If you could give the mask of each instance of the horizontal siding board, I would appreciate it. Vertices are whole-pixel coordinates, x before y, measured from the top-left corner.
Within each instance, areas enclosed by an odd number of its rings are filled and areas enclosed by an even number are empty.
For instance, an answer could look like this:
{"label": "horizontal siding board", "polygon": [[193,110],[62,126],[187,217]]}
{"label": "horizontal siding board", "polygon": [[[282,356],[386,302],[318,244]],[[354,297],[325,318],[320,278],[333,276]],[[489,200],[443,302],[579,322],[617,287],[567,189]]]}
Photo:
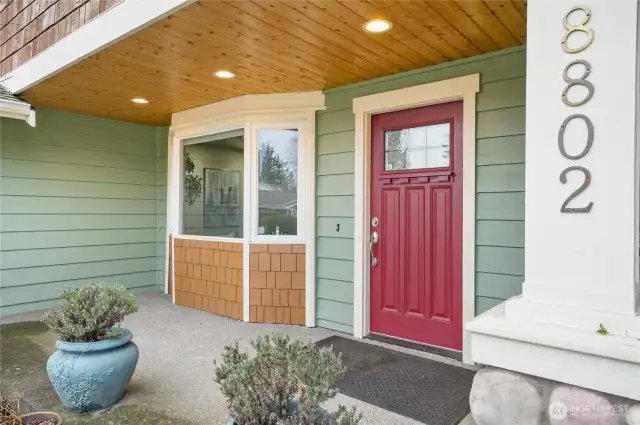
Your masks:
{"label": "horizontal siding board", "polygon": [[44,212],[51,214],[156,214],[158,209],[166,212],[166,202],[164,203],[165,209],[159,208],[155,200],[135,199],[112,199],[90,198],[44,197],[10,196],[3,196],[2,203],[2,214],[38,214]]}
{"label": "horizontal siding board", "polygon": [[[0,235],[2,239],[1,247],[3,252],[15,250],[23,250],[27,251],[39,249],[90,246],[147,243],[156,241],[156,231],[153,227],[148,229],[93,230],[59,231],[37,232],[23,232],[5,233]],[[29,255],[28,251],[24,255]]]}
{"label": "horizontal siding board", "polygon": [[[0,316],[6,316],[21,313],[28,311],[46,310],[58,306],[60,302],[58,298],[54,299],[34,302],[27,302],[20,304],[14,304],[6,306],[0,306]],[[129,288],[130,292],[136,295],[147,292],[157,292],[157,285],[147,285],[133,288]]]}
{"label": "horizontal siding board", "polygon": [[318,217],[345,217],[353,219],[354,215],[354,196],[350,195],[336,196],[326,196],[318,195],[317,202],[317,213]]}
{"label": "horizontal siding board", "polygon": [[476,137],[479,139],[484,138],[508,136],[525,134],[525,106],[514,107],[496,110],[486,111],[477,113],[476,124]]}
{"label": "horizontal siding board", "polygon": [[482,139],[477,140],[476,161],[476,165],[493,165],[519,163],[525,163],[525,135],[519,135],[517,136],[510,136]]}
{"label": "horizontal siding board", "polygon": [[323,299],[336,301],[344,303],[353,304],[354,300],[354,286],[352,282],[346,282],[320,278],[322,279],[318,279],[317,288],[317,297]]}
{"label": "horizontal siding board", "polygon": [[524,220],[525,216],[524,192],[512,192],[508,193],[480,193],[476,195],[476,216],[477,220]]}
{"label": "horizontal siding board", "polygon": [[167,200],[167,190],[168,188],[166,184],[161,184],[158,186],[157,195],[158,199],[161,200]]}
{"label": "horizontal siding board", "polygon": [[65,164],[89,165],[92,166],[149,171],[156,172],[156,161],[155,157],[91,151],[79,149],[21,142],[3,141],[3,147],[2,152],[3,158],[21,160],[25,160],[39,162],[49,162]]}
{"label": "horizontal siding board", "polygon": [[316,151],[318,155],[322,155],[346,152],[353,152],[355,149],[355,130],[348,130],[345,131],[320,135],[317,139],[317,149]]}
{"label": "horizontal siding board", "polygon": [[341,323],[334,322],[330,320],[326,320],[319,317],[316,322],[317,326],[329,329],[348,334],[353,334],[353,325],[348,325]]}
{"label": "horizontal siding board", "polygon": [[5,195],[28,196],[46,196],[69,197],[94,198],[119,199],[157,199],[158,195],[156,186],[148,185],[135,185],[119,184],[96,182],[80,182],[56,180],[25,179],[21,178],[11,178],[6,177],[2,178],[1,193]]}
{"label": "horizontal siding board", "polygon": [[319,217],[317,223],[317,233],[318,237],[339,238],[354,238],[354,219],[351,217]]}
{"label": "horizontal siding board", "polygon": [[522,276],[506,275],[480,272],[476,274],[476,285],[477,289],[476,294],[478,296],[482,296],[501,299],[507,299],[522,293],[522,286],[524,279]]}
{"label": "horizontal siding board", "polygon": [[478,272],[483,272],[515,275],[524,276],[524,248],[498,247],[478,246],[476,249],[476,268]]}
{"label": "horizontal siding board", "polygon": [[476,111],[485,111],[525,105],[526,86],[525,81],[525,76],[521,77],[487,83],[481,85],[481,89],[477,96]]}
{"label": "horizontal siding board", "polygon": [[340,153],[323,155],[318,155],[317,168],[317,175],[323,175],[348,174],[353,174],[355,166],[355,157],[353,152]]}
{"label": "horizontal siding board", "polygon": [[338,175],[318,176],[317,181],[317,193],[319,196],[338,195],[353,195],[355,186],[354,180],[355,176],[352,174],[342,174]]}
{"label": "horizontal siding board", "polygon": [[38,127],[50,130],[57,130],[67,132],[70,134],[81,134],[89,136],[99,135],[126,140],[134,142],[141,140],[152,142],[156,140],[157,127],[155,127],[125,122],[116,120],[94,117],[57,110],[47,109],[45,114],[38,110]]}
{"label": "horizontal siding board", "polygon": [[328,111],[351,108],[353,98],[393,90],[470,75],[477,73],[481,74],[481,83],[486,83],[525,76],[526,67],[526,53],[524,48],[517,48],[492,54],[479,56],[416,70],[349,86],[327,91],[325,103]]}
{"label": "horizontal siding board", "polygon": [[316,306],[319,318],[326,318],[329,320],[346,325],[353,326],[353,305],[348,303],[344,303],[323,299],[317,299],[317,304]]}
{"label": "horizontal siding board", "polygon": [[155,214],[143,215],[117,215],[109,214],[99,215],[95,214],[87,215],[79,214],[71,216],[59,215],[35,214],[28,215],[18,214],[2,214],[3,232],[26,232],[72,230],[120,229],[157,228],[157,217]]}
{"label": "horizontal siding board", "polygon": [[323,278],[333,280],[338,280],[348,282],[354,282],[354,266],[352,261],[331,259],[319,258],[317,260],[317,278]]}
{"label": "horizontal siding board", "polygon": [[476,232],[476,241],[477,245],[486,246],[513,247],[524,248],[524,221],[508,221],[486,220],[477,221]]}
{"label": "horizontal siding board", "polygon": [[318,258],[322,258],[346,260],[353,260],[354,252],[354,239],[334,238],[324,238],[320,237],[317,242],[317,254]]}
{"label": "horizontal siding board", "polygon": [[341,132],[352,131],[355,127],[355,116],[349,105],[347,109],[323,112],[318,113],[317,118],[317,123],[318,135]]}
{"label": "horizontal siding board", "polygon": [[[158,127],[156,134],[156,153],[158,158],[168,158],[169,136],[169,127]],[[166,159],[164,162],[166,163]]]}
{"label": "horizontal siding board", "polygon": [[157,258],[154,256],[147,258],[142,258],[118,260],[102,261],[90,263],[84,263],[37,267],[22,269],[13,269],[0,271],[0,276],[4,287],[30,285],[39,283],[56,282],[64,282],[76,279],[93,279],[97,281],[102,281],[107,277],[117,274],[124,274],[142,272],[157,272]]}
{"label": "horizontal siding board", "polygon": [[99,167],[80,165],[45,162],[41,162],[35,163],[31,161],[4,159],[0,163],[0,172],[3,177],[18,177],[36,179],[44,179],[77,181],[111,183],[145,185],[157,185],[157,176],[155,171],[144,171],[106,167]]}
{"label": "horizontal siding board", "polygon": [[[68,286],[80,286],[91,282],[90,280],[83,279],[79,280],[75,280],[64,283],[56,282],[30,285],[25,287],[12,287],[0,288],[2,306],[55,299],[59,297],[61,290]],[[103,283],[115,283],[123,285],[128,288],[133,288],[151,286],[156,284],[156,277],[155,272],[145,272],[143,273],[137,273],[105,277]]]}
{"label": "horizontal siding board", "polygon": [[505,164],[504,165],[486,166],[478,166],[476,174],[476,191],[480,193],[493,192],[520,192],[525,190],[525,164]]}
{"label": "horizontal siding board", "polygon": [[3,119],[0,136],[0,192],[2,199],[0,238],[1,257],[0,272],[2,305],[0,311],[15,313],[55,304],[61,288],[67,285],[81,285],[90,281],[122,283],[134,290],[158,290],[160,281],[164,282],[164,236],[166,223],[167,153],[168,130],[38,108],[38,127],[32,128],[15,120]]}
{"label": "horizontal siding board", "polygon": [[71,134],[67,131],[53,130],[48,130],[41,127],[39,122],[35,128],[29,127],[26,123],[15,120],[15,124],[11,123],[3,126],[3,139],[10,142],[13,141],[24,143],[62,147],[90,151],[94,151],[98,154],[105,152],[147,156],[155,156],[155,142],[143,139],[133,140],[127,140],[110,137],[99,134],[94,134],[90,136],[79,134]]}
{"label": "horizontal siding board", "polygon": [[70,247],[46,249],[39,250],[26,253],[23,251],[8,251],[2,253],[2,262],[0,268],[5,270],[10,269],[47,266],[122,259],[151,257],[157,255],[157,244],[154,242],[151,243],[118,245],[104,245],[85,247]]}
{"label": "horizontal siding board", "polygon": [[477,296],[475,306],[476,310],[475,312],[477,316],[505,301],[501,299]]}

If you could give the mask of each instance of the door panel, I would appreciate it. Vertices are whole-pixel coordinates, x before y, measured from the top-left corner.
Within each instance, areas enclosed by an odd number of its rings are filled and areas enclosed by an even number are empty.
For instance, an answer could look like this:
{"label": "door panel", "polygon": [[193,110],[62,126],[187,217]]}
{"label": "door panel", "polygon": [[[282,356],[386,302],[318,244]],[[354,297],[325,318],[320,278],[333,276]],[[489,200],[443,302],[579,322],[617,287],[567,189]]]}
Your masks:
{"label": "door panel", "polygon": [[462,101],[417,108],[372,116],[371,124],[371,217],[378,217],[379,223],[370,230],[378,233],[379,239],[372,249],[378,264],[372,264],[370,276],[371,294],[371,331],[377,333],[458,350],[462,349],[462,311],[461,228],[462,224],[461,181]]}

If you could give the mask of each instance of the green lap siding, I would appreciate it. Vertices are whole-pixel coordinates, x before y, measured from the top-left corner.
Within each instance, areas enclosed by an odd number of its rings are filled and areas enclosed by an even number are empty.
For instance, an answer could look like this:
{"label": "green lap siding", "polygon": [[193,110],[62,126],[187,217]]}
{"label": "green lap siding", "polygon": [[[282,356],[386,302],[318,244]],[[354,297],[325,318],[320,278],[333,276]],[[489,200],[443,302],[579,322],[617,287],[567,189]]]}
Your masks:
{"label": "green lap siding", "polygon": [[352,104],[353,98],[478,73],[482,84],[477,97],[476,135],[476,314],[481,313],[507,298],[520,293],[524,274],[524,193],[525,129],[525,48],[516,48],[335,89],[326,92],[326,109],[317,115],[317,325],[349,333],[353,332],[354,150],[355,125]]}
{"label": "green lap siding", "polygon": [[37,125],[34,129],[21,120],[4,119],[0,123],[0,314],[9,314],[50,307],[56,303],[61,287],[92,282],[110,282],[123,284],[134,291],[156,290],[164,288],[167,141],[169,129],[152,127],[39,108],[37,112]]}

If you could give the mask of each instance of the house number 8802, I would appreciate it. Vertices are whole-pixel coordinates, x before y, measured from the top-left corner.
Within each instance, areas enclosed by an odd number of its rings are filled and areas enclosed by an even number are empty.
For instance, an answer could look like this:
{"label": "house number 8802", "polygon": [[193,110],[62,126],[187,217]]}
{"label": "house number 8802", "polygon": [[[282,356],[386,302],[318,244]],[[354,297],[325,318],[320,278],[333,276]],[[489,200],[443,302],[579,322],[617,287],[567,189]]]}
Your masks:
{"label": "house number 8802", "polygon": [[[563,121],[558,132],[558,148],[563,157],[570,160],[578,160],[586,156],[591,150],[594,139],[594,127],[588,116],[581,114],[572,114]],[[579,107],[591,100],[595,90],[594,86],[587,78],[591,72],[591,64],[584,60],[577,60],[568,64],[563,71],[563,78],[567,85],[563,91],[561,96],[563,103],[570,107]],[[591,19],[591,11],[585,7],[578,6],[571,9],[565,16],[563,20],[563,25],[567,31],[563,37],[561,45],[564,52],[572,54],[581,52],[591,45],[594,37],[594,30],[584,26]],[[591,211],[594,202],[589,202],[585,207],[569,207],[568,204],[576,197],[587,189],[591,182],[591,172],[583,166],[569,166],[560,173],[560,183],[567,184],[567,174],[572,171],[581,172],[584,176],[583,184],[567,197],[559,210],[563,213],[587,213]],[[569,154],[565,149],[564,138],[567,125],[574,119],[581,119],[587,126],[587,140],[582,151],[574,155]],[[574,102],[568,99],[568,92],[572,86],[584,86],[587,90],[587,94],[583,99]],[[581,46],[574,48],[568,47],[568,37],[575,32],[581,32],[587,35],[587,41]],[[584,13],[582,22],[576,26],[568,23],[569,15],[579,10]],[[575,79],[568,76],[569,68],[582,65],[583,72],[581,77]]]}

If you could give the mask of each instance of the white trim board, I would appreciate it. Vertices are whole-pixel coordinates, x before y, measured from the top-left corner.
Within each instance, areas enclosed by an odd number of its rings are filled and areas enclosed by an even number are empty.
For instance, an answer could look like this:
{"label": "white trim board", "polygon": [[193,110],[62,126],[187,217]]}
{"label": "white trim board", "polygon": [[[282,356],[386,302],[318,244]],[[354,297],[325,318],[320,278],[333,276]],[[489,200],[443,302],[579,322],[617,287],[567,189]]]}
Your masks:
{"label": "white trim board", "polygon": [[19,93],[81,61],[91,55],[105,48],[151,24],[195,2],[197,0],[127,0],[121,2],[104,12],[6,75],[3,80],[3,84],[13,93]]}
{"label": "white trim board", "polygon": [[[463,326],[475,317],[475,189],[476,95],[480,87],[480,78],[479,73],[467,76],[390,91],[353,99],[353,108],[355,116],[355,178],[354,303],[354,336],[362,338],[370,332],[369,313],[370,302],[369,283],[369,255],[368,246],[369,224],[370,186],[370,119],[373,114],[382,113],[457,100],[463,100],[463,180],[462,184],[463,224],[462,232]],[[471,364],[470,333],[463,330],[463,361]]]}

